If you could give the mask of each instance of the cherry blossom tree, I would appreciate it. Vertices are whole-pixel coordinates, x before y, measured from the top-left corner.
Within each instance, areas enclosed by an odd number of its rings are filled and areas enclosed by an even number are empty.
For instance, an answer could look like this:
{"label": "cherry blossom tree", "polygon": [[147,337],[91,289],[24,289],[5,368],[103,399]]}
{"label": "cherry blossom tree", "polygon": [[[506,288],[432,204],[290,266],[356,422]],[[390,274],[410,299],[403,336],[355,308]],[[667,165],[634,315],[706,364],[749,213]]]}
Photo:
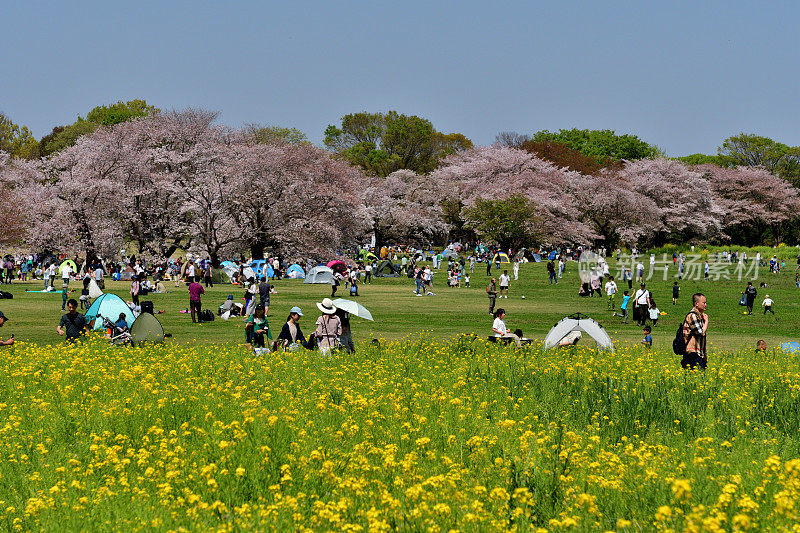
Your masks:
{"label": "cherry blossom tree", "polygon": [[701,165],[694,168],[708,179],[715,194],[725,213],[723,222],[728,232],[742,230],[749,234],[750,245],[760,243],[767,230],[771,229],[777,245],[781,240],[783,223],[800,215],[800,194],[792,184],[761,167],[744,167],[726,168],[715,165]]}
{"label": "cherry blossom tree", "polygon": [[261,258],[267,248],[286,253],[326,254],[346,245],[355,244],[364,234],[367,217],[360,200],[365,178],[360,170],[333,156],[328,152],[307,143],[295,144],[277,142],[272,144],[240,143],[230,144],[229,169],[231,192],[229,199],[230,213],[240,229],[243,243],[255,258]]}
{"label": "cherry blossom tree", "polygon": [[656,217],[649,227],[651,231],[649,236],[657,242],[665,242],[670,235],[685,242],[695,238],[707,239],[719,234],[725,213],[723,206],[719,203],[708,179],[700,172],[694,171],[681,162],[662,158],[628,161],[618,173],[619,177],[629,190],[648,199],[657,206],[657,211],[648,210],[647,215]]}
{"label": "cherry blossom tree", "polygon": [[468,150],[448,157],[444,165],[431,174],[431,179],[439,180],[450,195],[459,195],[466,207],[472,207],[478,199],[506,199],[512,197],[523,197],[534,206],[538,220],[534,231],[542,242],[553,244],[568,241],[587,243],[599,237],[592,224],[583,219],[574,188],[580,181],[581,175],[576,172],[561,169],[522,150],[497,145]]}
{"label": "cherry blossom tree", "polygon": [[418,175],[414,171],[402,169],[392,173],[385,178],[377,177],[366,178],[366,187],[363,193],[363,199],[370,221],[371,230],[375,234],[376,246],[381,246],[386,242],[399,242],[422,245],[442,242],[446,238],[450,225],[444,222],[441,205],[445,195],[440,183],[431,177]]}

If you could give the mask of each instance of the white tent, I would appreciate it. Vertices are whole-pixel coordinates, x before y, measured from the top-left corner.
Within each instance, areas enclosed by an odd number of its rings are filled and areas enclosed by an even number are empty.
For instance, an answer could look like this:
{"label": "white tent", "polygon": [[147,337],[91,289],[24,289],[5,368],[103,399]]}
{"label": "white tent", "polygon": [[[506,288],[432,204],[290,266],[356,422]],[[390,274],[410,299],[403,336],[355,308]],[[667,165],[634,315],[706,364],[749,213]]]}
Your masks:
{"label": "white tent", "polygon": [[92,278],[89,283],[88,287],[89,293],[89,297],[93,299],[100,297],[103,293],[96,281],[96,280]]}
{"label": "white tent", "polygon": [[544,348],[549,349],[558,346],[560,341],[569,334],[574,331],[582,332],[588,334],[597,343],[598,349],[607,349],[613,352],[614,348],[611,338],[602,326],[596,321],[584,315],[577,313],[561,320],[553,327],[547,335],[544,341]]}
{"label": "white tent", "polygon": [[326,266],[318,266],[311,269],[306,275],[304,282],[306,284],[333,284],[334,274],[333,270]]}

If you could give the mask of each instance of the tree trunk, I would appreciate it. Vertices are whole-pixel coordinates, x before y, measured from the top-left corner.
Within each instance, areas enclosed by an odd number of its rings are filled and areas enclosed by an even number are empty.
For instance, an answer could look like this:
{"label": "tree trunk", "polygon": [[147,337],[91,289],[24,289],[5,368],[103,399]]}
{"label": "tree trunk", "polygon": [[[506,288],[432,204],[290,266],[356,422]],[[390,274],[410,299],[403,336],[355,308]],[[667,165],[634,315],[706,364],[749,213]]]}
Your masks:
{"label": "tree trunk", "polygon": [[253,260],[258,260],[264,257],[265,244],[262,240],[258,240],[250,245],[250,249]]}

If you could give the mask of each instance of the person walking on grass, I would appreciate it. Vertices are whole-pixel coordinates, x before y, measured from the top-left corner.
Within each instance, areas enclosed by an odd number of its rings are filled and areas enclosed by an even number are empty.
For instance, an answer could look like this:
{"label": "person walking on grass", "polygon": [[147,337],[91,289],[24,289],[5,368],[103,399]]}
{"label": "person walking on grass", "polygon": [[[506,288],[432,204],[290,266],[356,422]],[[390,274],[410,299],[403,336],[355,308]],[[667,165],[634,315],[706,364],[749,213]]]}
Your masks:
{"label": "person walking on grass", "polygon": [[774,301],[770,298],[771,297],[767,294],[762,302],[763,311],[763,315],[766,315],[767,312],[769,312],[774,316],[775,314],[772,308]]}
{"label": "person walking on grass", "polygon": [[504,298],[503,293],[505,290],[505,298],[508,299],[508,292],[510,280],[510,277],[507,270],[503,270],[503,274],[500,275],[499,280],[499,286],[500,298]]}
{"label": "person walking on grass", "polygon": [[636,308],[636,314],[635,319],[639,325],[643,327],[649,315],[648,309],[649,309],[650,292],[646,288],[645,283],[641,283],[640,288],[635,293],[634,297]]}
{"label": "person walking on grass", "polygon": [[514,262],[513,266],[513,270],[514,280],[517,281],[518,279],[520,265],[520,261],[519,257],[517,257]]}
{"label": "person walking on grass", "polygon": [[547,264],[547,271],[549,275],[549,281],[551,285],[556,284],[558,284],[558,280],[556,274],[555,266],[552,260],[550,260]]}
{"label": "person walking on grass", "polygon": [[607,300],[608,304],[607,305],[608,309],[614,311],[615,307],[615,296],[618,289],[613,276],[609,276],[609,281],[605,285],[605,291],[608,299]]}
{"label": "person walking on grass", "polygon": [[189,305],[192,322],[197,323],[201,322],[201,295],[205,293],[205,290],[199,282],[199,276],[197,279],[191,278],[188,286],[188,290],[190,297]]}
{"label": "person walking on grass", "polygon": [[676,305],[679,297],[680,288],[678,284],[678,281],[675,281],[672,288],[672,295],[673,305]]}
{"label": "person walking on grass", "polygon": [[494,315],[494,309],[497,295],[498,291],[496,286],[496,282],[495,278],[492,278],[489,284],[486,289],[487,295],[489,299],[489,313]]}
{"label": "person walking on grass", "polygon": [[681,364],[684,369],[693,369],[699,366],[704,371],[707,367],[707,332],[709,325],[709,318],[706,312],[707,304],[706,297],[701,293],[697,293],[693,295],[693,309],[687,314],[683,323],[683,336],[686,343],[686,347],[685,354],[682,359]]}
{"label": "person walking on grass", "polygon": [[753,286],[752,282],[748,282],[748,284],[743,293],[745,297],[747,309],[747,314],[752,315],[753,308],[755,300],[757,296],[757,289]]}

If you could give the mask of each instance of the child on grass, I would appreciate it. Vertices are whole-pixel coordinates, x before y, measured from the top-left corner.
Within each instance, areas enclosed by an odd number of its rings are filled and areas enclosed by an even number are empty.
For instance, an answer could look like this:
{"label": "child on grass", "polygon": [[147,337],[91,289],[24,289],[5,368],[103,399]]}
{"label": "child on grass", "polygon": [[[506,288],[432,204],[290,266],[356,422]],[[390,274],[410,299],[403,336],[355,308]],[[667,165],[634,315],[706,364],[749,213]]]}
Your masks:
{"label": "child on grass", "polygon": [[630,298],[629,291],[625,290],[623,294],[622,301],[620,307],[621,313],[614,312],[612,316],[621,316],[623,319],[622,323],[627,323],[628,317],[628,307]]}
{"label": "child on grass", "polygon": [[650,326],[646,326],[642,329],[645,335],[643,341],[642,339],[642,343],[646,348],[650,349],[652,346],[652,340],[651,331],[652,331]]}

